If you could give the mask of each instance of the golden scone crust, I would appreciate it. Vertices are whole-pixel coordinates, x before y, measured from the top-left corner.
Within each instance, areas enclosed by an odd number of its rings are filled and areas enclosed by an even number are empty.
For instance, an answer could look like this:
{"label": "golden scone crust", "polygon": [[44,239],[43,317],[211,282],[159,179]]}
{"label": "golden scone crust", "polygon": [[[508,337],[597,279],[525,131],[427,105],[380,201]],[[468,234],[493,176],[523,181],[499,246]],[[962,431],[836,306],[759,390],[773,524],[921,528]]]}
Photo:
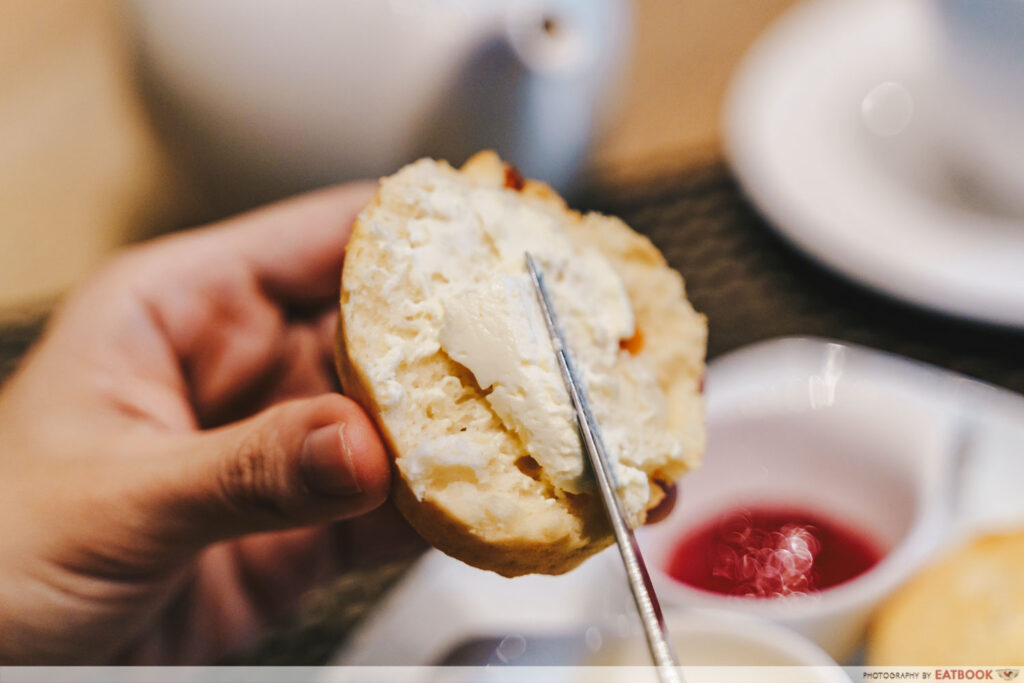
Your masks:
{"label": "golden scone crust", "polygon": [[[585,231],[619,274],[633,303],[638,326],[644,332],[643,351],[659,369],[659,385],[668,397],[668,406],[687,423],[686,461],[678,466],[683,470],[696,465],[704,446],[703,408],[699,392],[706,340],[706,322],[685,300],[682,281],[648,239],[632,231],[616,219],[570,211],[558,195],[545,184],[523,179],[492,152],[476,154],[458,171],[470,182],[489,187],[506,187],[533,201],[549,203],[569,216],[576,230]],[[566,572],[613,541],[598,498],[587,494],[571,495],[564,504],[577,522],[573,532],[555,541],[500,536],[473,525],[430,497],[418,498],[397,467],[393,472],[393,501],[411,525],[434,547],[467,563],[511,577],[529,573],[557,574]],[[346,253],[342,282],[341,313],[336,341],[336,362],[344,393],[361,404],[375,420],[393,459],[402,458],[402,437],[382,415],[379,394],[358,359],[371,352],[367,341],[351,330],[354,304],[348,279],[366,271],[358,266],[374,263],[379,256],[376,241],[366,217],[381,207],[382,197],[380,191],[356,222]],[[653,476],[650,508],[663,496]]]}
{"label": "golden scone crust", "polygon": [[993,666],[1024,665],[1024,530],[992,535],[975,540],[953,552],[917,576],[885,603],[876,616],[868,637],[868,663],[872,665],[930,666]]}

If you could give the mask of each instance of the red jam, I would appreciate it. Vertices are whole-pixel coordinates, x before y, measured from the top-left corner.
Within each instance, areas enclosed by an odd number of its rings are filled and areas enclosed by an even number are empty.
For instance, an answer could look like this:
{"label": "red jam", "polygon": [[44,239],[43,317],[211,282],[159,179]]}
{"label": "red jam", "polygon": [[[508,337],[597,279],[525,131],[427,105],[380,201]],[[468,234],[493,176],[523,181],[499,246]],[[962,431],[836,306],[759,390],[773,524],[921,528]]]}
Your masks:
{"label": "red jam", "polygon": [[517,191],[523,190],[525,186],[525,179],[514,165],[509,164],[505,164],[505,187]]}
{"label": "red jam", "polygon": [[875,565],[882,556],[881,546],[865,533],[805,510],[788,508],[753,507],[739,509],[720,516],[690,532],[680,540],[671,555],[668,571],[672,577],[697,588],[726,595],[766,598],[820,591],[853,579]]}

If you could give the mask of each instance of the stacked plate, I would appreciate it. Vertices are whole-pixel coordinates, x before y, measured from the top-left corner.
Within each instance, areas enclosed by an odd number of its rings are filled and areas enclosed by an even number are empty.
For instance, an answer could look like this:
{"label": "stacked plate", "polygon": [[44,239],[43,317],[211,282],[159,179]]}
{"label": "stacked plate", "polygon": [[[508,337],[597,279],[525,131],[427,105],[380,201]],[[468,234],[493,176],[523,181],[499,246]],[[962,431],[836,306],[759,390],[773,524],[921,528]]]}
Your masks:
{"label": "stacked plate", "polygon": [[[932,4],[923,0],[817,0],[799,5],[775,25],[755,45],[734,78],[726,108],[725,139],[730,165],[749,197],[783,237],[826,266],[877,291],[941,313],[987,323],[1024,329],[1024,218],[981,198],[981,193],[952,166],[942,116],[958,104],[945,101],[937,55],[940,32]],[[966,136],[974,126],[964,123],[960,131]]]}

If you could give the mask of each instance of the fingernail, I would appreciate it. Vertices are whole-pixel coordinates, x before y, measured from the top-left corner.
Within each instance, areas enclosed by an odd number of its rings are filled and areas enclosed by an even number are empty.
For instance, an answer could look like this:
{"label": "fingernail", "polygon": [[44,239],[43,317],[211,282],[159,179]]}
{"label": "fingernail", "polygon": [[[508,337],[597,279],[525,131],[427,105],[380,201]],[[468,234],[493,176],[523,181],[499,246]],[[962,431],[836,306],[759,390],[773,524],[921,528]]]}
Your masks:
{"label": "fingernail", "polygon": [[313,492],[329,496],[344,496],[353,495],[363,492],[356,475],[351,449],[345,434],[346,424],[342,423],[320,428],[308,434],[302,448],[300,464],[304,480],[308,488]]}

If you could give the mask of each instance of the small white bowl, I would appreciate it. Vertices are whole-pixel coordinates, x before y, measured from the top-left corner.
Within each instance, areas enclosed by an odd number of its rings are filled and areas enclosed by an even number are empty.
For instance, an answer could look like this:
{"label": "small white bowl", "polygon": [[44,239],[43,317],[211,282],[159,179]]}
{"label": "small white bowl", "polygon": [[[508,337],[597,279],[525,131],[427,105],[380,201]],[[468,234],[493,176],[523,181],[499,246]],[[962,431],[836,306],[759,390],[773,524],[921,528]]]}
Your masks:
{"label": "small white bowl", "polygon": [[[665,621],[671,635],[672,644],[684,671],[694,668],[714,667],[722,673],[721,667],[773,667],[780,678],[772,675],[772,669],[761,672],[770,680],[800,681],[810,683],[849,683],[849,678],[823,650],[807,639],[770,621],[732,612],[699,608],[681,609],[665,610]],[[642,667],[646,669],[606,670],[586,669],[585,681],[656,681],[656,676],[650,666],[650,657],[646,643],[638,633],[627,637],[610,637],[592,658],[583,662],[584,666]],[[714,680],[733,680],[728,676]]]}
{"label": "small white bowl", "polygon": [[[840,662],[853,654],[873,608],[916,570],[935,549],[948,522],[947,495],[958,435],[919,381],[907,382],[906,372],[920,375],[920,367],[875,352],[812,340],[789,340],[759,345],[715,362],[708,374],[707,390],[709,442],[702,468],[682,479],[678,503],[666,520],[638,531],[638,538],[663,605],[700,605],[744,612],[783,624],[810,638]],[[883,548],[883,557],[873,568],[846,582],[819,592],[782,598],[751,598],[727,596],[694,588],[669,576],[666,571],[678,541],[719,514],[748,505],[807,510],[866,534]]]}

